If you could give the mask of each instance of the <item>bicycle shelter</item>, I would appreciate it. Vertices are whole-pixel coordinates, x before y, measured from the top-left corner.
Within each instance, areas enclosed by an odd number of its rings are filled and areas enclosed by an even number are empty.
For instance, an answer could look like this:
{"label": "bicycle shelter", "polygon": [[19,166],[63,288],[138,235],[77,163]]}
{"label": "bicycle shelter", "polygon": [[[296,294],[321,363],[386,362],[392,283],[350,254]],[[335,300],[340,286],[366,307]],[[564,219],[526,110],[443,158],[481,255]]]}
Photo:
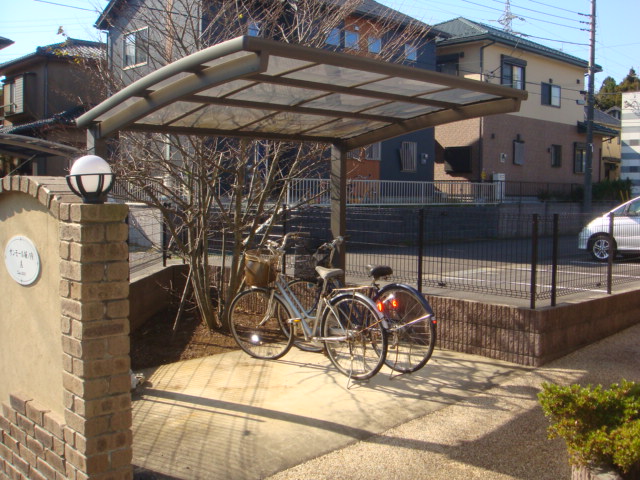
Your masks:
{"label": "bicycle shelter", "polygon": [[[87,146],[96,154],[103,152],[105,139],[121,130],[161,133],[176,135],[199,135],[304,142],[321,142],[332,145],[330,177],[331,201],[331,228],[333,237],[345,234],[346,224],[346,157],[349,150],[438,125],[487,115],[516,112],[527,95],[525,91],[374,59],[243,35],[192,54],[165,66],[132,83],[77,119],[77,126],[88,129]],[[344,251],[340,251],[338,262],[344,267]]]}

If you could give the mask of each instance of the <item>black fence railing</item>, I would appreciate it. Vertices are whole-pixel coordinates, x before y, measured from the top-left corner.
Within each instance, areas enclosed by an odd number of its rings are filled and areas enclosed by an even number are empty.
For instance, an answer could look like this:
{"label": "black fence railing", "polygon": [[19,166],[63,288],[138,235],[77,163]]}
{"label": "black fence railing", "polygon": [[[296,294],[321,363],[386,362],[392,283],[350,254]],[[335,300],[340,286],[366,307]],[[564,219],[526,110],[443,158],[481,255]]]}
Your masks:
{"label": "black fence railing", "polygon": [[[533,309],[539,300],[548,300],[554,306],[558,297],[578,293],[594,294],[612,292],[614,286],[640,281],[640,220],[635,230],[626,233],[636,237],[638,251],[629,250],[611,262],[594,260],[587,251],[578,248],[580,231],[592,218],[580,214],[505,214],[496,208],[460,208],[387,209],[383,208],[347,209],[348,244],[346,274],[357,281],[366,279],[367,264],[388,264],[394,268],[394,280],[411,284],[420,288],[441,288],[528,299]],[[329,230],[329,210],[320,208],[308,208],[301,212],[290,212],[286,221],[286,231],[298,230],[310,232],[310,244],[326,241]]]}
{"label": "black fence railing", "polygon": [[526,201],[531,199],[544,200],[563,201],[567,202],[572,201],[578,201],[582,198],[583,186],[579,184],[540,182],[505,181],[505,199],[508,201]]}
{"label": "black fence railing", "polygon": [[129,238],[128,236],[130,273],[133,274],[149,266],[157,264],[165,260],[165,256],[164,252],[167,239],[167,233],[159,211],[155,209],[142,205],[131,205],[129,211],[127,222],[129,226]]}
{"label": "black fence railing", "polygon": [[[476,207],[440,207],[419,208],[353,207],[347,209],[347,245],[346,274],[353,282],[366,282],[368,264],[388,264],[394,269],[393,281],[408,283],[425,292],[434,289],[466,291],[527,300],[533,309],[543,300],[554,306],[559,297],[574,294],[591,294],[612,293],[616,287],[640,281],[640,219],[628,218],[626,224],[616,217],[612,233],[625,250],[612,261],[597,261],[584,249],[578,249],[581,230],[593,217],[575,213],[547,214],[516,213],[530,209],[512,209],[506,214],[504,209],[490,206]],[[167,235],[152,210],[142,208],[132,212],[130,226],[131,262],[131,271],[163,260],[163,246],[167,246]],[[311,250],[323,242],[331,239],[329,208],[315,206],[293,211],[287,211],[272,234],[279,235],[289,231],[308,232],[307,248]],[[231,252],[233,236],[220,233],[210,240],[209,249],[213,264],[223,264],[221,254]],[[288,268],[293,271],[294,256],[287,256]],[[220,224],[213,232],[224,232]],[[611,227],[605,221],[604,234]],[[585,237],[583,247],[591,246]],[[617,229],[623,226],[625,230],[622,234]]]}

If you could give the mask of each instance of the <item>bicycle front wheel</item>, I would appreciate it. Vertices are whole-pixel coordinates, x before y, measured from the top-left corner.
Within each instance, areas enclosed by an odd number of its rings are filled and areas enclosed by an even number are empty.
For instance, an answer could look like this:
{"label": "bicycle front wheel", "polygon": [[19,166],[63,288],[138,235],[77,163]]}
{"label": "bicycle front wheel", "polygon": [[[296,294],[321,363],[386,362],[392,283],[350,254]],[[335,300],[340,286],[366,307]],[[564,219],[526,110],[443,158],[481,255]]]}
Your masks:
{"label": "bicycle front wheel", "polygon": [[333,297],[323,313],[321,327],[322,334],[326,350],[330,360],[340,372],[355,380],[366,380],[374,376],[380,369],[384,363],[387,349],[387,337],[386,332],[382,325],[382,318],[376,310],[370,299],[360,294],[345,293]]}
{"label": "bicycle front wheel", "polygon": [[436,328],[433,311],[425,298],[416,290],[410,286],[399,284],[389,284],[382,288],[374,299],[380,311],[386,316],[388,324],[388,349],[385,363],[394,370],[403,373],[412,373],[422,368],[429,360],[432,355],[436,340]]}
{"label": "bicycle front wheel", "polygon": [[229,315],[229,322],[232,335],[242,350],[255,358],[266,359],[278,359],[287,353],[292,346],[293,338],[288,323],[290,316],[287,308],[280,298],[271,295],[269,290],[258,288],[252,288],[241,292],[235,297],[230,306]]}

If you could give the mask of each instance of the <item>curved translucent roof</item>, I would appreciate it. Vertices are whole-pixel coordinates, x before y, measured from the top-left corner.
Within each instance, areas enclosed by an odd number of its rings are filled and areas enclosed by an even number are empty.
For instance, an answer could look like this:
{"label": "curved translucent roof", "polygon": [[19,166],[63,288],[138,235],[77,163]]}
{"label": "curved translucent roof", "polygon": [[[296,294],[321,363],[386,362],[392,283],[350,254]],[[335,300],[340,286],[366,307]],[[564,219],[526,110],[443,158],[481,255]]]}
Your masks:
{"label": "curved translucent roof", "polygon": [[192,54],[157,70],[123,89],[77,119],[78,127],[93,127],[97,138],[105,137],[119,130],[147,131],[172,134],[191,134],[322,142],[338,144],[350,149],[440,124],[481,116],[518,111],[521,101],[527,98],[528,92],[369,58],[251,37],[238,37]]}

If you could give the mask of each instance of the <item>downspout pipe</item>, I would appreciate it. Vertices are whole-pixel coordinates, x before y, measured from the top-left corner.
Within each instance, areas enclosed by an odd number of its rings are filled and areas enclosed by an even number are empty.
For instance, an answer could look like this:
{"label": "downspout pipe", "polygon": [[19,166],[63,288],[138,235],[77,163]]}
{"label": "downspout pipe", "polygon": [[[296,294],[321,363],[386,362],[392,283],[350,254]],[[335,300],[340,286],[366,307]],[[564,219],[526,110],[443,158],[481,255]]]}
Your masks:
{"label": "downspout pipe", "polygon": [[[479,173],[480,181],[482,178],[482,173],[484,169],[483,145],[484,139],[483,134],[484,118],[480,116],[479,129],[479,141],[478,145],[479,163]],[[484,66],[484,49],[496,43],[495,39],[490,41],[490,42],[480,47],[480,81],[485,81]]]}

